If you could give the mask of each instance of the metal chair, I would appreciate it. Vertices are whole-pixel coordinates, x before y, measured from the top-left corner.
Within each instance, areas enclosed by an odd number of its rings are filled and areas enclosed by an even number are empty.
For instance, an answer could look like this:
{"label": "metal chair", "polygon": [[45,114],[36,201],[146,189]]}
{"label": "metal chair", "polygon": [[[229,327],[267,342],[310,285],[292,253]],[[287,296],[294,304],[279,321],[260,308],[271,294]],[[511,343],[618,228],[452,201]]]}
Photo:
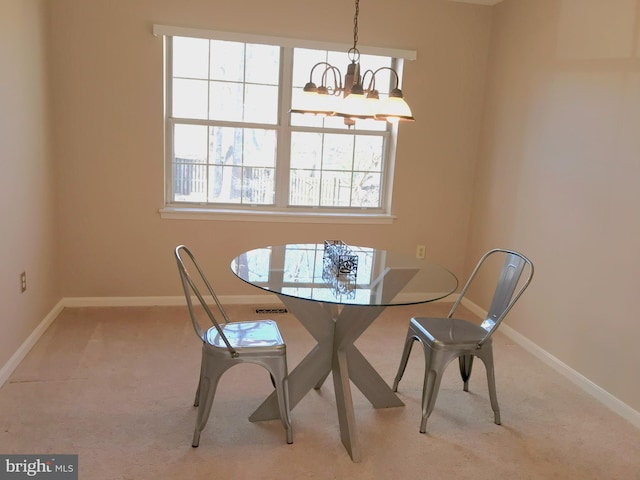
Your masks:
{"label": "metal chair", "polygon": [[[285,429],[287,443],[294,443],[290,416],[286,346],[275,321],[267,320],[231,322],[193,254],[185,245],[179,245],[175,250],[175,256],[190,316],[195,330],[202,343],[202,356],[200,376],[194,404],[198,407],[198,411],[192,446],[196,448],[199,444],[200,435],[208,420],[219,379],[226,370],[241,363],[254,363],[262,366],[270,373],[272,382],[276,390],[281,421]],[[218,324],[198,285],[205,288],[214,301],[224,321]],[[199,316],[194,307],[194,294],[212,325],[203,327],[198,318]],[[185,263],[193,267],[198,277],[190,275]]]}
{"label": "metal chair", "polygon": [[[422,397],[422,418],[419,433],[425,433],[427,420],[433,410],[444,370],[452,360],[458,358],[461,377],[464,383],[463,390],[467,391],[474,357],[479,357],[484,363],[487,376],[490,401],[494,414],[494,420],[497,425],[501,423],[495,385],[492,341],[492,337],[507,314],[531,282],[534,271],[533,265],[527,257],[515,251],[503,249],[492,249],[482,256],[464,286],[446,318],[433,318],[415,317],[411,319],[398,371],[393,384],[393,390],[397,392],[398,385],[404,373],[413,343],[417,340],[423,345],[425,359],[425,374]],[[503,256],[504,261],[488,313],[481,325],[462,319],[452,317],[473,281],[484,264],[483,272],[491,270],[485,262],[494,255]],[[525,276],[521,277],[527,266]]]}

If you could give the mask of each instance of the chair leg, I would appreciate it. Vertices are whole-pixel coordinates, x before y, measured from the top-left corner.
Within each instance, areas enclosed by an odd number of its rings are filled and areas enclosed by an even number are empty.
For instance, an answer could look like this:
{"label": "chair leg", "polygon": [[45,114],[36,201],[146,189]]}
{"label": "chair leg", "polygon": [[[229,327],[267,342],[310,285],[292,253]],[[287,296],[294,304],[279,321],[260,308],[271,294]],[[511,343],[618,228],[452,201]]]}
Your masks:
{"label": "chair leg", "polygon": [[288,378],[286,377],[276,386],[278,403],[281,421],[286,433],[286,438],[287,444],[293,444],[293,434],[290,416],[290,408],[289,395]]}
{"label": "chair leg", "polygon": [[407,365],[408,359],[410,355],[413,344],[416,339],[409,330],[406,337],[404,348],[401,358],[399,367],[395,378],[393,384],[393,391],[397,393],[398,385],[405,371]]}
{"label": "chair leg", "polygon": [[463,382],[463,390],[468,393],[468,382],[472,371],[473,361],[473,355],[468,355],[462,355],[458,358],[459,362],[460,372]]}
{"label": "chair leg", "polygon": [[199,376],[198,384],[196,392],[193,406],[198,408],[199,404],[199,399],[201,386],[203,371],[203,366],[201,361],[200,373]]}
{"label": "chair leg", "polygon": [[293,444],[293,433],[290,415],[290,409],[289,390],[286,357],[276,357],[264,361],[256,362],[268,370],[271,378],[275,386],[280,420],[286,432],[286,439],[288,444]]}
{"label": "chair leg", "polygon": [[202,378],[201,385],[203,395],[200,400],[192,444],[194,448],[199,446],[200,435],[206,424],[209,418],[217,385],[217,381],[212,382],[207,378]]}
{"label": "chair leg", "polygon": [[199,446],[200,435],[207,423],[211,412],[213,402],[217,388],[218,383],[220,378],[226,369],[225,367],[212,368],[205,365],[206,360],[203,357],[202,373],[199,388],[198,410],[192,445],[194,448]]}
{"label": "chair leg", "polygon": [[431,368],[428,364],[425,375],[422,398],[422,416],[420,428],[420,433],[426,433],[426,428],[427,420],[433,410],[437,398],[442,377],[442,371],[439,369]]}
{"label": "chair leg", "polygon": [[492,347],[490,346],[484,346],[484,351],[481,357],[485,365],[486,375],[487,373],[488,388],[491,406],[494,413],[494,423],[500,426],[501,422],[500,413],[496,390]]}

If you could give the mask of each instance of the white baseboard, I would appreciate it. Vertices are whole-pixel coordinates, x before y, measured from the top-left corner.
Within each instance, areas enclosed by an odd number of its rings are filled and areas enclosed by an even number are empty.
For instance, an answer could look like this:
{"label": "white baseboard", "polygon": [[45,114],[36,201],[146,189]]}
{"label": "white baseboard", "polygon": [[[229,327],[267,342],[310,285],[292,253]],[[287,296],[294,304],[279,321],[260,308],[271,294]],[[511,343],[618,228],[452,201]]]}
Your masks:
{"label": "white baseboard", "polygon": [[60,300],[46,316],[17,350],[10,358],[5,365],[0,368],[0,388],[7,381],[10,376],[36,343],[42,335],[64,308],[64,300]]}
{"label": "white baseboard", "polygon": [[[163,297],[69,297],[65,298],[61,301],[65,307],[116,307],[147,306],[179,306],[186,305],[186,301],[184,296],[165,296]],[[218,298],[223,305],[228,304],[242,305],[251,304],[263,304],[267,305],[278,304],[282,304],[274,294],[260,294],[258,295],[239,295],[219,296]],[[211,300],[209,296],[204,299]]]}
{"label": "white baseboard", "polygon": [[640,429],[640,412],[636,411],[629,406],[594,383],[587,378],[544,350],[522,335],[507,325],[500,326],[500,331],[537,358],[564,376],[580,388],[595,398],[613,411],[621,416]]}
{"label": "white baseboard", "polygon": [[[115,307],[138,306],[176,306],[187,305],[184,296],[169,296],[167,297],[66,297],[60,300],[46,316],[0,370],[0,388],[4,384],[51,324],[64,308],[91,307]],[[282,304],[274,294],[266,294],[262,295],[219,296],[219,300],[224,304],[244,304],[267,305]]]}
{"label": "white baseboard", "polygon": [[[9,360],[0,370],[0,387],[5,383],[13,372],[50,325],[65,307],[109,307],[132,306],[178,306],[187,304],[183,296],[172,296],[168,297],[67,297],[62,299],[47,315]],[[527,351],[565,377],[587,393],[591,395],[603,404],[638,428],[640,428],[640,413],[603,389],[504,323],[500,331]],[[274,294],[263,294],[261,295],[242,295],[222,296],[218,299],[224,304],[239,304],[272,305],[281,303]],[[472,302],[465,298],[462,304],[474,313],[482,318],[486,316],[487,312]]]}
{"label": "white baseboard", "polygon": [[[622,417],[638,428],[640,428],[640,413],[591,381],[578,372],[567,365],[512,328],[503,323],[500,327],[500,331],[528,352],[565,377],[581,389],[592,396],[614,412]],[[486,318],[487,312],[472,302],[465,298],[461,303],[474,313],[482,318]]]}

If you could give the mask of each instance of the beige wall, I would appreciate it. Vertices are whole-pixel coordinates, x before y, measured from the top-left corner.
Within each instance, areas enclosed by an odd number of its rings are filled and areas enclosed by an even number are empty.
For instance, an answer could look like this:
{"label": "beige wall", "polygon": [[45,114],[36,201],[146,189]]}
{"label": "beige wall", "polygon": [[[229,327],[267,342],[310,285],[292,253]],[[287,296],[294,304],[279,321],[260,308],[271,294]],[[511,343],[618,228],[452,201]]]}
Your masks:
{"label": "beige wall", "polygon": [[640,0],[507,0],[494,8],[484,126],[469,241],[469,258],[494,245],[514,246],[529,254],[537,267],[536,278],[507,323],[545,350],[639,412],[640,408],[640,385],[638,381],[640,324],[640,305],[637,301],[640,279]]}
{"label": "beige wall", "polygon": [[[43,1],[37,0],[0,0],[0,273],[0,370],[59,300],[61,292],[56,288],[53,223],[54,210],[52,157],[50,153],[44,22],[46,18]],[[19,276],[24,270],[27,275],[27,291],[21,294]]]}
{"label": "beige wall", "polygon": [[318,39],[348,44],[352,41],[353,5],[343,0],[329,0],[319,9],[295,0],[232,2],[208,0],[56,0],[52,5],[53,86],[55,93],[55,132],[58,179],[57,190],[62,192],[58,218],[61,228],[59,256],[68,259],[59,275],[63,294],[70,297],[179,295],[180,288],[171,249],[180,242],[188,243],[201,258],[222,295],[259,293],[230,274],[229,260],[246,249],[288,241],[313,242],[336,237],[353,244],[366,244],[414,253],[417,244],[426,244],[428,255],[460,274],[463,266],[473,177],[471,171],[478,140],[483,83],[489,37],[490,11],[438,0],[424,2],[398,1],[392,5],[401,21],[389,22],[389,2],[374,0],[362,5],[359,21],[359,43],[417,49],[418,59],[406,65],[404,91],[412,103],[418,123],[401,126],[393,210],[399,219],[392,225],[361,226],[209,221],[161,220],[157,211],[163,205],[162,40],[151,35],[153,23]]}

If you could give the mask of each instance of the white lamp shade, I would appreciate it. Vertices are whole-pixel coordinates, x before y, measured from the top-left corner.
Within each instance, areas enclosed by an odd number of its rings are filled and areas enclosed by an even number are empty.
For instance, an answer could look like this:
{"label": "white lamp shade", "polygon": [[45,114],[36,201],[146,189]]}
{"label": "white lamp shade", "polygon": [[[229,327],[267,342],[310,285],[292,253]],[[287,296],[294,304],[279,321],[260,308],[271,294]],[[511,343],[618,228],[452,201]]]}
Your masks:
{"label": "white lamp shade", "polygon": [[322,94],[315,92],[303,92],[294,100],[295,106],[291,108],[291,113],[296,113],[322,115],[332,115],[334,111],[336,101],[336,97],[334,95]]}
{"label": "white lamp shade", "polygon": [[344,117],[366,119],[373,119],[376,111],[372,110],[371,100],[367,100],[364,94],[355,94],[351,93],[339,102],[335,110],[335,114]]}
{"label": "white lamp shade", "polygon": [[380,102],[378,109],[376,113],[376,118],[390,120],[413,121],[415,120],[412,114],[410,107],[402,97],[397,97],[391,96],[385,100]]}

